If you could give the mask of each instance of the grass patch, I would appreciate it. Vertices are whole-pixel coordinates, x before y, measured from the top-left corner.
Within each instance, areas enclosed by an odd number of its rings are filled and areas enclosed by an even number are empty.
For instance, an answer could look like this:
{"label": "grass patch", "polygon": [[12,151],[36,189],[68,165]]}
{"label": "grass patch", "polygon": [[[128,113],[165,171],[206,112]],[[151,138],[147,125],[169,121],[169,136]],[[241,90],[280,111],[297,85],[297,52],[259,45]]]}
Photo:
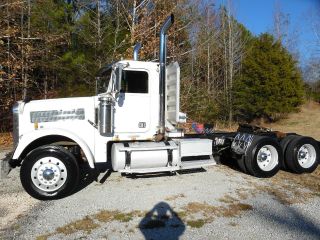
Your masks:
{"label": "grass patch", "polygon": [[174,212],[176,217],[182,219],[184,218],[189,214],[185,211],[177,211],[179,212]]}
{"label": "grass patch", "polygon": [[113,211],[103,210],[99,212],[90,216],[86,216],[85,218],[78,220],[75,221],[61,227],[58,227],[53,233],[42,235],[37,237],[38,240],[46,240],[47,238],[56,234],[61,234],[68,235],[81,231],[87,232],[85,233],[90,234],[92,230],[96,229],[97,228],[101,226],[99,224],[95,222],[95,220],[99,222],[105,223],[113,221],[125,222],[129,222],[130,221],[135,217],[140,216],[140,217],[144,216],[144,212],[140,211],[134,211],[127,213],[122,213],[118,211]]}
{"label": "grass patch", "polygon": [[141,217],[145,216],[146,213],[141,211],[133,211],[128,213],[124,213],[117,211],[113,211],[103,210],[92,216],[92,217],[97,220],[104,223],[112,221],[127,222],[131,221],[134,217]]}
{"label": "grass patch", "polygon": [[56,233],[61,233],[65,235],[68,235],[79,231],[83,231],[90,235],[91,231],[100,226],[100,225],[94,222],[93,219],[87,216],[86,217],[80,220],[75,221],[68,224],[64,226],[60,227],[59,226],[56,230]]}
{"label": "grass patch", "polygon": [[36,240],[46,240],[51,236],[54,234],[43,234],[45,235],[38,236],[37,235]]}
{"label": "grass patch", "polygon": [[202,219],[197,219],[199,220],[191,220],[187,221],[187,225],[193,228],[201,228],[206,222],[206,221]]}
{"label": "grass patch", "polygon": [[318,192],[319,193],[314,193],[315,196],[320,197],[320,193]]}
{"label": "grass patch", "polygon": [[114,216],[114,220],[116,220],[122,222],[128,222],[132,220],[133,216],[133,214],[131,213],[118,213]]}
{"label": "grass patch", "polygon": [[115,215],[119,213],[118,211],[111,211],[103,210],[98,213],[93,215],[93,218],[97,219],[98,221],[103,222],[105,223],[113,220]]}
{"label": "grass patch", "polygon": [[170,196],[165,199],[167,201],[171,201],[175,200],[179,198],[185,198],[185,195],[183,194],[175,194],[177,195]]}
{"label": "grass patch", "polygon": [[228,203],[233,203],[237,201],[237,199],[229,195],[225,195],[225,196],[217,200],[221,201],[219,202]]}
{"label": "grass patch", "polygon": [[187,206],[184,207],[184,210],[190,214],[202,213],[207,214],[215,214],[218,210],[218,208],[214,206],[208,205],[207,203],[191,202],[192,203],[188,203]]}
{"label": "grass patch", "polygon": [[234,217],[241,214],[241,212],[252,210],[254,208],[251,205],[242,203],[234,203],[229,205],[225,208],[222,208],[222,211],[219,213],[224,217]]}
{"label": "grass patch", "polygon": [[[239,202],[238,200],[229,196],[227,196],[223,198],[222,197],[221,201],[228,204],[225,206],[213,206],[206,203],[192,202],[185,206],[183,213],[188,213],[181,218],[186,222],[188,226],[195,228],[200,228],[206,223],[211,222],[217,217],[224,217],[229,218],[234,217],[239,215],[243,212],[252,210],[253,208],[251,205]],[[201,218],[198,218],[200,214]]]}

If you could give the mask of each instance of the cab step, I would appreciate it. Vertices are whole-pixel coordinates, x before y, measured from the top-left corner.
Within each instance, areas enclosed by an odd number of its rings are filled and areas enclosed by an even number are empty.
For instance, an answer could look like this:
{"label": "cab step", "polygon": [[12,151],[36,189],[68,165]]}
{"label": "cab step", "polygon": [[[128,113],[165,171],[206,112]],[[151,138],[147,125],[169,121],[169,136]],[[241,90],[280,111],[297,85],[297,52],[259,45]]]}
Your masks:
{"label": "cab step", "polygon": [[181,169],[187,169],[200,168],[210,166],[216,165],[217,163],[217,161],[213,159],[209,159],[211,160],[197,160],[187,161],[183,161],[181,164]]}
{"label": "cab step", "polygon": [[180,167],[178,166],[172,166],[170,167],[166,167],[150,168],[132,169],[131,168],[119,170],[120,173],[134,173],[138,174],[149,173],[166,172],[172,172],[180,170]]}

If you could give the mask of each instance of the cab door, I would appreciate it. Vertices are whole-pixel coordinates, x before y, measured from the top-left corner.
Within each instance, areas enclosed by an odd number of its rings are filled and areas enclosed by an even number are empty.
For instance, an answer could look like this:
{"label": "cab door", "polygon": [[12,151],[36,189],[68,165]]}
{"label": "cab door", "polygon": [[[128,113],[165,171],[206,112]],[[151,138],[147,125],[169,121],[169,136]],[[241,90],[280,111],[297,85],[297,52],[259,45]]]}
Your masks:
{"label": "cab door", "polygon": [[150,127],[150,118],[151,120],[150,111],[151,106],[150,101],[150,92],[149,75],[148,71],[141,69],[125,69],[122,73],[121,85],[121,89],[118,95],[115,107],[114,124],[114,130],[115,134],[120,133],[143,133],[149,131]]}

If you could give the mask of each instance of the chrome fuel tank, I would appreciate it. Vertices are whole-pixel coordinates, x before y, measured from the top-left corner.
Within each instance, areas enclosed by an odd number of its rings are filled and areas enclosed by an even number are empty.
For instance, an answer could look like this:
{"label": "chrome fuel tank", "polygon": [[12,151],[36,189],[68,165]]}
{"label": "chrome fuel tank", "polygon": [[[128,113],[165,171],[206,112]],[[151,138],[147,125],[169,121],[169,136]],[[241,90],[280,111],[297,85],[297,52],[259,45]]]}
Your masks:
{"label": "chrome fuel tank", "polygon": [[177,166],[179,159],[179,154],[178,147],[175,142],[171,141],[166,142],[143,142],[121,143],[117,143],[113,144],[111,152],[113,170],[116,171],[122,170],[128,168],[133,169],[137,169],[158,168],[165,167],[169,164],[172,166]]}

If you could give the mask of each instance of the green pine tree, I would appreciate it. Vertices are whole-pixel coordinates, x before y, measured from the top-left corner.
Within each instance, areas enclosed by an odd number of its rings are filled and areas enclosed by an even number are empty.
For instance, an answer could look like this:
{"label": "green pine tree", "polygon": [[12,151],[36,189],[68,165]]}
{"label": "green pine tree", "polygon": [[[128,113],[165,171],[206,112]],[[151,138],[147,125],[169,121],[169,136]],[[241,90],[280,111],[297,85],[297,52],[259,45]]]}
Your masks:
{"label": "green pine tree", "polygon": [[243,63],[243,70],[241,76],[236,81],[233,89],[235,98],[235,108],[237,112],[238,119],[250,121],[256,118],[265,118],[270,121],[276,120],[288,113],[296,110],[299,105],[303,102],[304,88],[301,74],[294,59],[284,47],[269,34],[263,34],[255,40]]}

